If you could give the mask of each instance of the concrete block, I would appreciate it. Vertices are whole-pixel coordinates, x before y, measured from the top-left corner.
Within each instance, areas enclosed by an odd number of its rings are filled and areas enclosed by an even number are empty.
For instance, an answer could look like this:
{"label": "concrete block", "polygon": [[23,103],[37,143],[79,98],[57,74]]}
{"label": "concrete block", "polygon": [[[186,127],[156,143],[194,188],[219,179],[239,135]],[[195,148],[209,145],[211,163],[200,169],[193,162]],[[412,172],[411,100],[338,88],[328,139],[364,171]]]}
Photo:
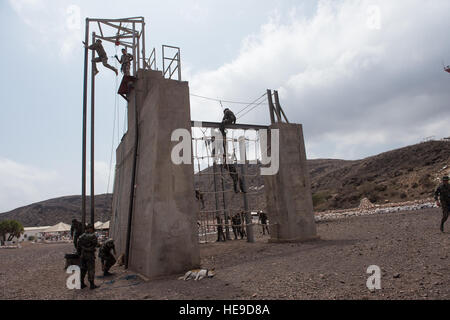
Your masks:
{"label": "concrete block", "polygon": [[[277,175],[265,175],[264,178],[268,217],[270,221],[270,225],[271,237],[270,242],[290,242],[307,241],[317,239],[316,227],[315,223],[309,174],[306,162],[306,155],[302,127],[300,124],[277,123],[270,126],[270,129],[279,129],[279,152],[280,156],[279,169]],[[270,139],[269,142],[268,140],[270,150]]]}

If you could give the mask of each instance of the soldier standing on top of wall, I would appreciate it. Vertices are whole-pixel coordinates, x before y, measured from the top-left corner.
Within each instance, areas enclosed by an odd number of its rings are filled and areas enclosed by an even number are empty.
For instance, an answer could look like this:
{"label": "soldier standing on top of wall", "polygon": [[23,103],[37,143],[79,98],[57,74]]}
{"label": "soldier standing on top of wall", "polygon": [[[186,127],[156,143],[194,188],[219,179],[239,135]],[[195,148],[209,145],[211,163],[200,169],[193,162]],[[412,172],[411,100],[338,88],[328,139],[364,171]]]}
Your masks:
{"label": "soldier standing on top of wall", "polygon": [[121,71],[124,76],[130,76],[130,70],[131,62],[134,59],[132,54],[127,53],[126,49],[123,48],[121,51],[122,51],[122,55],[120,61],[117,55],[114,56],[121,65]]}
{"label": "soldier standing on top of wall", "polygon": [[447,220],[449,215],[450,205],[450,194],[449,177],[445,175],[442,179],[442,184],[438,186],[434,194],[434,196],[437,206],[442,208],[443,217],[442,218],[440,228],[441,232],[444,232],[444,225]]}
{"label": "soldier standing on top of wall", "polygon": [[113,70],[118,76],[118,72],[116,68],[112,66],[107,63],[108,59],[107,55],[103,47],[101,39],[97,39],[95,43],[89,46],[83,41],[84,46],[91,50],[96,51],[99,57],[93,59],[92,61],[95,62],[94,67],[94,75],[97,75],[99,72],[96,66],[96,63],[101,62],[105,67],[110,69]]}

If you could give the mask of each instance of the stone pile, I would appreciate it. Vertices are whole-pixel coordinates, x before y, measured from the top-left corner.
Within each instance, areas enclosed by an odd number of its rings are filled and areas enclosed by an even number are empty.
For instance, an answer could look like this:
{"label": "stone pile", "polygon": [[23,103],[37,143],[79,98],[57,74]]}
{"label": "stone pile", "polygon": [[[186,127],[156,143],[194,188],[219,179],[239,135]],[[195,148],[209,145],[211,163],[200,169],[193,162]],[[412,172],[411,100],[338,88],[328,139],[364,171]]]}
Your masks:
{"label": "stone pile", "polygon": [[365,198],[361,202],[360,207],[346,210],[340,210],[328,211],[317,213],[316,212],[315,219],[316,222],[321,222],[357,216],[362,216],[378,214],[384,214],[403,211],[413,211],[425,209],[430,208],[437,208],[435,202],[431,199],[418,200],[392,204],[375,205]]}

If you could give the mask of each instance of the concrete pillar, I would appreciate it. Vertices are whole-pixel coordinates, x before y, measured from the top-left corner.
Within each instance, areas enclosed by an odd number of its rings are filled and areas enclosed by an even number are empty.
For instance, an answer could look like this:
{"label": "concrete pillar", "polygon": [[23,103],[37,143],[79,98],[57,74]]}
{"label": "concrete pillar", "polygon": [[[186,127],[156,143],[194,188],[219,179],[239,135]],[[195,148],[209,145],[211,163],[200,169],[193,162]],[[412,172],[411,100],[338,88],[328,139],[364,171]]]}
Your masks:
{"label": "concrete pillar", "polygon": [[[174,165],[171,160],[171,151],[176,142],[171,142],[171,134],[175,129],[184,128],[191,132],[189,92],[188,83],[164,79],[161,72],[149,70],[139,70],[135,89],[138,113],[139,136],[138,157],[136,176],[134,206],[132,222],[129,268],[150,278],[179,273],[199,266],[200,262],[197,228],[197,207],[195,201],[193,164]],[[128,108],[128,131],[117,150],[117,163],[113,202],[113,213],[111,234],[116,241],[116,247],[120,253],[124,253],[125,249],[132,162],[134,146],[134,95],[132,91]]]}
{"label": "concrete pillar", "polygon": [[[270,130],[279,129],[279,169],[277,174],[264,176],[266,202],[271,234],[270,242],[297,242],[317,239],[316,228],[314,216],[309,173],[307,168],[306,157],[302,127],[300,124],[276,123],[270,126]],[[269,151],[271,146],[269,137],[268,141]]]}

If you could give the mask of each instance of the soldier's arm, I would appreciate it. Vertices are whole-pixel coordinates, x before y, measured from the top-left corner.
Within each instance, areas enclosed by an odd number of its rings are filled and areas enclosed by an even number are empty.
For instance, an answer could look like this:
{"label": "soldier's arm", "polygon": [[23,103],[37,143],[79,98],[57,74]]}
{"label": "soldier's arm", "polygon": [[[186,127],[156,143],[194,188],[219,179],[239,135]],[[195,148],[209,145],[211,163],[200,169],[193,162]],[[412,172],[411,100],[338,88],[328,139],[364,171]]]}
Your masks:
{"label": "soldier's arm", "polygon": [[440,185],[436,190],[434,194],[434,198],[438,207],[440,206],[440,202],[439,198],[440,192],[441,194]]}
{"label": "soldier's arm", "polygon": [[440,190],[440,185],[435,191],[434,195],[434,199],[437,201],[439,200]]}

